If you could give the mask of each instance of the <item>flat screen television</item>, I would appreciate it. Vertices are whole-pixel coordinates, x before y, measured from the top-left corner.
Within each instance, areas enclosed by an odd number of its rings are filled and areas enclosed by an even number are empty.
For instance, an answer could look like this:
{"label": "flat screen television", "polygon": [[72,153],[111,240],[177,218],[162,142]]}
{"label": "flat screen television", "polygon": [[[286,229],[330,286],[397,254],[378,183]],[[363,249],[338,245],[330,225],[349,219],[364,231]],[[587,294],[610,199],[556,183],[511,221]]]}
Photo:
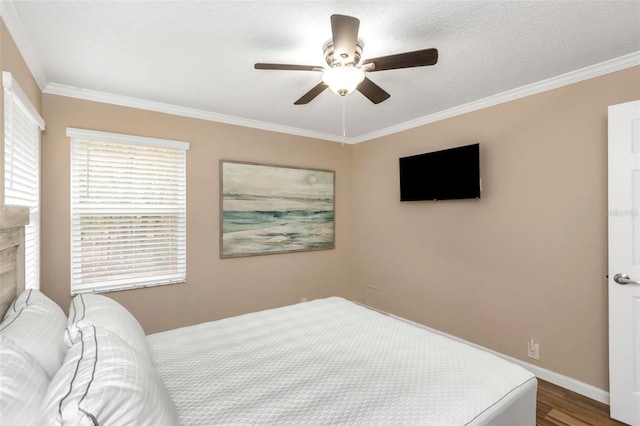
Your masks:
{"label": "flat screen television", "polygon": [[479,144],[470,145],[405,157],[399,159],[400,183],[400,196],[402,201],[469,199],[479,199],[481,195],[481,186],[479,148]]}

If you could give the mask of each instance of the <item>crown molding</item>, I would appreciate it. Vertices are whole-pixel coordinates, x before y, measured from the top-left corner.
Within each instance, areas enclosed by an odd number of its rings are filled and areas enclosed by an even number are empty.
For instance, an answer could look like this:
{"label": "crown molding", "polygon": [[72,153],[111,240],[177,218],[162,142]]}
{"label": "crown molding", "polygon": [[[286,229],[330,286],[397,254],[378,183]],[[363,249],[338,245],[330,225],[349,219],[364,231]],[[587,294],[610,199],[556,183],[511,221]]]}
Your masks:
{"label": "crown molding", "polygon": [[38,54],[34,48],[28,36],[13,2],[7,1],[0,1],[0,15],[20,52],[33,76],[41,91],[46,87],[49,82]]}
{"label": "crown molding", "polygon": [[563,74],[524,86],[461,105],[376,131],[350,138],[350,143],[356,144],[418,127],[449,118],[537,94],[610,73],[634,66],[640,65],[640,50],[614,59]]}
{"label": "crown molding", "polygon": [[49,83],[44,90],[44,93],[152,111],[269,131],[348,144],[356,144],[422,126],[442,120],[529,96],[634,66],[640,65],[640,50],[627,55],[504,92],[389,127],[355,137],[347,137],[288,126],[216,113],[204,110],[163,103],[125,96],[53,83]]}
{"label": "crown molding", "polygon": [[[341,136],[288,126],[211,112],[204,110],[147,100],[138,98],[87,89],[78,88],[55,83],[49,83],[44,90],[43,93],[127,107],[152,111],[174,115],[258,129],[336,142],[343,142]],[[346,139],[343,143],[350,143]]]}

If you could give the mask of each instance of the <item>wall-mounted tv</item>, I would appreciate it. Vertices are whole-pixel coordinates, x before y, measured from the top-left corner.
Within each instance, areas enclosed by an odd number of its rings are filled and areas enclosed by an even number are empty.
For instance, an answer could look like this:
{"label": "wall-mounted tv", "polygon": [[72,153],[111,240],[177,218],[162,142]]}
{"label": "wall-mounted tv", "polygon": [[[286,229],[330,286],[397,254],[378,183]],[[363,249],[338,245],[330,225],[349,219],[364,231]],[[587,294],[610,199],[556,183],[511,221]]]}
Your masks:
{"label": "wall-mounted tv", "polygon": [[479,155],[479,144],[470,145],[405,157],[399,159],[400,183],[400,195],[401,201],[441,200],[480,198],[481,194],[480,160]]}

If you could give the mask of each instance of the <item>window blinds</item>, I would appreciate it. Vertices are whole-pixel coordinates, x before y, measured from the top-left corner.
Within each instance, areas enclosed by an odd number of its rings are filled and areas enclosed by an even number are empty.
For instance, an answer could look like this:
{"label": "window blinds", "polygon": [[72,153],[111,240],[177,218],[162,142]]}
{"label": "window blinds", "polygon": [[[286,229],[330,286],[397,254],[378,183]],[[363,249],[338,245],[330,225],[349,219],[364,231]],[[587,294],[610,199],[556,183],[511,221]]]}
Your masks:
{"label": "window blinds", "polygon": [[71,139],[71,261],[72,293],[113,290],[183,282],[186,280],[186,150],[190,146],[186,143],[67,128],[67,134]]}
{"label": "window blinds", "polygon": [[40,145],[41,131],[44,127],[44,122],[9,72],[2,72],[4,98],[4,205],[17,205],[29,207],[30,223],[25,228],[25,287],[38,289],[40,285]]}

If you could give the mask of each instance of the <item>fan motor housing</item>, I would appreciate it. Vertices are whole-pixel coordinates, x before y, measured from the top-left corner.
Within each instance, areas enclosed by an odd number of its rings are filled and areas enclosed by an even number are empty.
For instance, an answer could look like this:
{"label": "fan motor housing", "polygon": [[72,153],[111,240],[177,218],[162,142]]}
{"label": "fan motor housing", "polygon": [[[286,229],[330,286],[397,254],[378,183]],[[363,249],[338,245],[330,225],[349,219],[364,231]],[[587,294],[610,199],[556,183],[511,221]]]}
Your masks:
{"label": "fan motor housing", "polygon": [[325,58],[327,64],[331,67],[338,65],[342,66],[349,65],[356,66],[359,62],[361,58],[362,53],[364,44],[360,39],[357,40],[356,45],[355,55],[353,61],[346,62],[345,59],[340,57],[336,58],[334,56],[334,49],[333,40],[331,39],[325,43],[323,47],[323,51]]}

